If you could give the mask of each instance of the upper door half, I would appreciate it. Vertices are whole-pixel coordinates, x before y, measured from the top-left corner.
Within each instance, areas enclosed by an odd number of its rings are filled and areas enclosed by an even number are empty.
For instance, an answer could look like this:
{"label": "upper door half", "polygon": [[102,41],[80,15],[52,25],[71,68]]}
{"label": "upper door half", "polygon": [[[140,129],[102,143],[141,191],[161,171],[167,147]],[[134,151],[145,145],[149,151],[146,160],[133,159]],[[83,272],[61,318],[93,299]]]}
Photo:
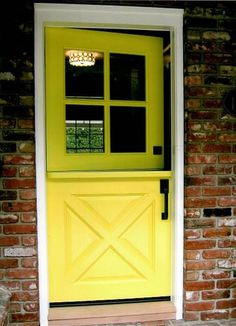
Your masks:
{"label": "upper door half", "polygon": [[120,33],[73,29],[53,28],[49,27],[45,29],[46,37],[46,117],[47,139],[47,171],[100,170],[139,170],[147,169],[158,170],[164,168],[164,154],[163,87],[163,47],[161,38]]}

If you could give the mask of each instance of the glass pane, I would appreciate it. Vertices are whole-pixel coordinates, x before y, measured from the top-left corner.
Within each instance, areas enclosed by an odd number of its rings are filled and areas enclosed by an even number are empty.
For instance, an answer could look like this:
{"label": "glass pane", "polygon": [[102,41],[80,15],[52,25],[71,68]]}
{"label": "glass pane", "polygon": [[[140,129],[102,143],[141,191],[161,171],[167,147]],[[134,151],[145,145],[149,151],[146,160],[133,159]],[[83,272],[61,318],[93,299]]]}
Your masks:
{"label": "glass pane", "polygon": [[104,79],[103,68],[104,64],[103,59],[103,54],[96,52],[89,52],[74,50],[66,51],[65,58],[65,89],[66,97],[94,98],[104,98]]}
{"label": "glass pane", "polygon": [[117,54],[110,54],[110,99],[115,100],[145,100],[145,57],[139,55]]}
{"label": "glass pane", "polygon": [[122,107],[114,106],[110,108],[110,120],[111,152],[145,152],[146,148],[146,140],[145,133],[146,128],[145,113],[145,107]]}
{"label": "glass pane", "polygon": [[104,108],[101,106],[70,105],[66,105],[66,148],[68,153],[95,152],[104,152]]}

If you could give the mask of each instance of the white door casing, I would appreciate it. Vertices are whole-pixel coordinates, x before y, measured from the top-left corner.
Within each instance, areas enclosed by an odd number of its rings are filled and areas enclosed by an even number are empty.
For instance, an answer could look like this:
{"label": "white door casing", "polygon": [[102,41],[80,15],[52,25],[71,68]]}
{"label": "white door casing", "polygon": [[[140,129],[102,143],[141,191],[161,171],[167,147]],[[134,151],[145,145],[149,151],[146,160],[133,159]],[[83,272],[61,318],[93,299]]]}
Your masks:
{"label": "white door casing", "polygon": [[173,211],[172,250],[172,294],[171,299],[176,308],[176,319],[182,319],[183,287],[183,219],[184,212],[183,205],[183,190],[184,166],[183,155],[184,151],[183,142],[184,137],[183,112],[183,34],[182,28],[183,14],[183,9],[168,9],[148,7],[110,6],[65,4],[39,4],[35,3],[35,121],[36,143],[36,165],[37,199],[38,243],[39,269],[40,325],[48,326],[48,311],[49,307],[48,290],[47,238],[46,201],[46,153],[45,130],[45,96],[44,27],[49,26],[87,28],[120,29],[129,29],[169,31],[171,42],[171,114],[172,146],[171,150],[173,178]]}

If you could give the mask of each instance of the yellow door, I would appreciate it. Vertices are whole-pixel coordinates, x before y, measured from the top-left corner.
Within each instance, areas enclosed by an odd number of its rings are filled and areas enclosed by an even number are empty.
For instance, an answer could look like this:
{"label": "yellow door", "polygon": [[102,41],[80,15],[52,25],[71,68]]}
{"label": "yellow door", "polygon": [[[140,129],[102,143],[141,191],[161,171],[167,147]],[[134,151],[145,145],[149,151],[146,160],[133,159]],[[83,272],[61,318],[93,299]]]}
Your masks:
{"label": "yellow door", "polygon": [[171,179],[171,172],[163,171],[164,152],[163,143],[163,99],[162,46],[161,39],[151,37],[114,33],[55,28],[46,28],[46,107],[47,139],[47,196],[49,272],[50,302],[62,302],[149,298],[170,296],[170,220],[169,194]]}

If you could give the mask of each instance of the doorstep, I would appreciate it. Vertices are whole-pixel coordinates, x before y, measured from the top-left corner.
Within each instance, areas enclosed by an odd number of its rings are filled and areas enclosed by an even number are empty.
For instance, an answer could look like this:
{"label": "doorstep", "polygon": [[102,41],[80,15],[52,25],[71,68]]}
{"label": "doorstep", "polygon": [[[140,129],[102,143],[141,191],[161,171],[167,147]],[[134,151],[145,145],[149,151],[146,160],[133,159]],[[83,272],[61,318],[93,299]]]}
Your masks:
{"label": "doorstep", "polygon": [[49,308],[49,326],[75,326],[96,325],[113,324],[124,323],[151,322],[177,319],[176,318],[176,310],[173,302],[166,301],[164,302],[156,302],[134,303],[120,304],[100,305],[88,306],[66,307]]}

